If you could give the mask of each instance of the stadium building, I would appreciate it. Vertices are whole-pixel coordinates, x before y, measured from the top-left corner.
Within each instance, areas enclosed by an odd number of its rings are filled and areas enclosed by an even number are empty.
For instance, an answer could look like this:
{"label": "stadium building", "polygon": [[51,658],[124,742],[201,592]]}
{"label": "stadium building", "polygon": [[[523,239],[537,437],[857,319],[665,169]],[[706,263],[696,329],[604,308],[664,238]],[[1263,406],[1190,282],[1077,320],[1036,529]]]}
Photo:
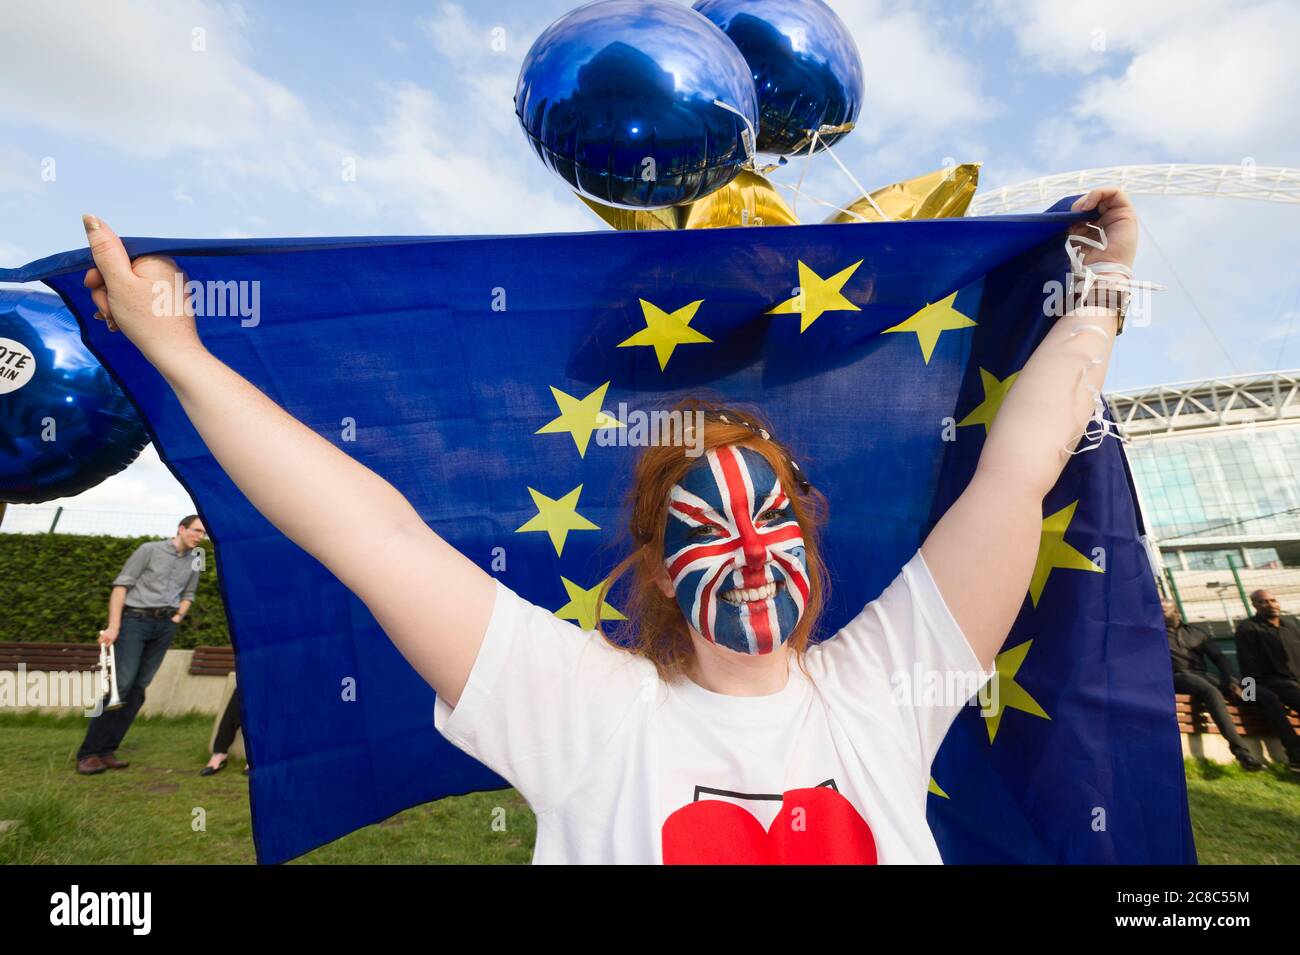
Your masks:
{"label": "stadium building", "polygon": [[1159,557],[1162,592],[1179,600],[1185,618],[1225,637],[1242,618],[1253,613],[1246,596],[1256,588],[1268,589],[1278,597],[1285,613],[1300,613],[1300,370],[1159,385],[1106,395],[1120,432],[1128,439],[1126,449],[1151,545]]}

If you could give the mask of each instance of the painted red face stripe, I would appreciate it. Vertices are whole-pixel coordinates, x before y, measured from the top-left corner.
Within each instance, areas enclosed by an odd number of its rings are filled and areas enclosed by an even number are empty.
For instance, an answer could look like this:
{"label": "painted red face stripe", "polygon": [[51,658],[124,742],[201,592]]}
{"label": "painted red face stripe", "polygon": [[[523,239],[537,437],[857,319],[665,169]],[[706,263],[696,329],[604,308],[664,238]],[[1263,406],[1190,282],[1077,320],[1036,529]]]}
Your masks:
{"label": "painted red face stripe", "polygon": [[763,542],[768,546],[792,540],[801,539],[803,535],[801,529],[796,522],[792,522],[788,525],[771,531],[761,531]]}
{"label": "painted red face stripe", "polygon": [[770,607],[774,610],[774,601],[770,599],[763,601],[759,604],[745,604],[745,612],[752,627],[758,653],[762,654],[770,652],[773,647],[773,632]]}
{"label": "painted red face stripe", "polygon": [[679,501],[672,501],[670,505],[672,510],[679,512],[691,518],[700,524],[710,526],[722,530],[726,529],[715,520],[709,517],[701,508]]}
{"label": "painted red face stripe", "polygon": [[[742,572],[745,588],[758,588],[768,583],[765,566],[768,554],[768,545],[764,535],[754,526],[752,508],[759,489],[750,487],[747,468],[742,470],[743,463],[738,451],[731,447],[722,447],[717,455],[725,482],[725,497],[738,532],[745,557]],[[746,604],[741,619],[748,623],[759,653],[771,652],[776,622],[773,618],[775,608],[774,601],[766,600],[759,604]]]}
{"label": "painted red face stripe", "polygon": [[717,457],[724,479],[723,493],[732,519],[737,529],[745,557],[744,565],[746,585],[750,586],[751,571],[761,567],[765,555],[761,540],[753,524],[752,505],[745,478],[741,471],[741,461],[735,449],[725,446],[718,449]]}

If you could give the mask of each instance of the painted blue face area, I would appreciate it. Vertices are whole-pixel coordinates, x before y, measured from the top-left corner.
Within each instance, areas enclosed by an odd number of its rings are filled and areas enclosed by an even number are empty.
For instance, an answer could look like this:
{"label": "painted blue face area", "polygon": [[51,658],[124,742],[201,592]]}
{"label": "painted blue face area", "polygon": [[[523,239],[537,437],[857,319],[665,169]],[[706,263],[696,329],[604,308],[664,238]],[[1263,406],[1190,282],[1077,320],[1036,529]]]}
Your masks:
{"label": "painted blue face area", "polygon": [[789,501],[773,469],[762,455],[748,448],[725,446],[707,452],[671,491],[664,545],[664,562],[686,621],[705,639],[741,653],[763,654],[772,652],[790,638],[808,602],[809,586],[803,534]]}

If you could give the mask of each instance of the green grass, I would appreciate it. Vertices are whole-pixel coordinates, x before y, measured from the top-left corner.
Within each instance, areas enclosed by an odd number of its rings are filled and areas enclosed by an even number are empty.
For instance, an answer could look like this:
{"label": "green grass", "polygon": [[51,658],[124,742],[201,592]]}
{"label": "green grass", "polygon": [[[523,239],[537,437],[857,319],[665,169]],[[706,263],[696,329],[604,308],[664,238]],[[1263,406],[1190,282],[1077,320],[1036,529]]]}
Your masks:
{"label": "green grass", "polygon": [[[206,746],[213,720],[206,716],[137,719],[118,757],[132,761],[130,769],[83,778],[74,772],[74,756],[85,730],[84,718],[30,715],[0,715],[0,820],[20,820],[18,829],[0,834],[0,864],[103,863],[254,863],[246,779],[237,760],[213,778],[196,775],[208,758]],[[445,799],[409,810],[347,836],[295,861],[299,863],[528,863],[535,838],[535,818],[513,789]],[[1300,863],[1300,779],[1277,769],[1248,775],[1237,767],[1186,761],[1189,798],[1199,857],[1202,863]],[[203,810],[206,831],[194,831],[195,809]]]}
{"label": "green grass", "polygon": [[[129,769],[85,777],[75,774],[75,753],[85,732],[85,718],[29,714],[0,716],[0,820],[19,820],[19,828],[0,834],[0,864],[255,863],[243,762],[233,760],[215,777],[197,776],[209,756],[206,747],[213,720],[208,716],[137,719],[117,756],[132,763]],[[535,818],[514,789],[445,799],[417,807],[350,834],[299,859],[296,863],[529,863],[535,836]],[[205,831],[195,831],[196,809],[202,809]]]}
{"label": "green grass", "polygon": [[1300,777],[1274,766],[1262,772],[1246,773],[1237,766],[1185,760],[1191,816],[1199,861],[1204,864],[1300,864]]}

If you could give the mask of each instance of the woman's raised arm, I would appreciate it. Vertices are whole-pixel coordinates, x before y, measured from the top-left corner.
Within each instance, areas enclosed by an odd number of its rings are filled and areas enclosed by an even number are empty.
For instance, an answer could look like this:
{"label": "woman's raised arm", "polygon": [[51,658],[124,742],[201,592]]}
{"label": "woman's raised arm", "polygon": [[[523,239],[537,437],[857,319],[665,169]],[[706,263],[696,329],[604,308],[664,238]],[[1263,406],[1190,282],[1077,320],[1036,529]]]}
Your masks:
{"label": "woman's raised arm", "polygon": [[177,267],[171,259],[146,256],[131,262],[117,234],[89,215],[84,221],[96,268],[87,273],[86,284],[109,329],[122,331],[165,378],[213,456],[254,506],[285,535],[319,560],[363,601],[403,655],[450,706],[458,702],[484,636],[495,600],[495,581],[431,530],[394,486],[303,425],[204,348],[185,302],[158,313],[155,281],[173,288]]}
{"label": "woman's raised arm", "polygon": [[[1058,321],[1032,353],[998,410],[969,486],[942,517],[921,546],[921,552],[944,599],[985,668],[991,667],[1024,601],[1036,563],[1042,529],[1042,501],[1057,481],[1094,410],[1093,392],[1102,388],[1117,330],[1118,313],[1110,308],[1085,306]],[[1099,224],[1109,240],[1106,250],[1089,251],[1084,265],[1106,259],[1131,268],[1137,249],[1138,220],[1127,195],[1115,187],[1101,187],[1075,202],[1074,210],[1100,210]],[[1093,326],[1078,334],[1077,326]]]}

